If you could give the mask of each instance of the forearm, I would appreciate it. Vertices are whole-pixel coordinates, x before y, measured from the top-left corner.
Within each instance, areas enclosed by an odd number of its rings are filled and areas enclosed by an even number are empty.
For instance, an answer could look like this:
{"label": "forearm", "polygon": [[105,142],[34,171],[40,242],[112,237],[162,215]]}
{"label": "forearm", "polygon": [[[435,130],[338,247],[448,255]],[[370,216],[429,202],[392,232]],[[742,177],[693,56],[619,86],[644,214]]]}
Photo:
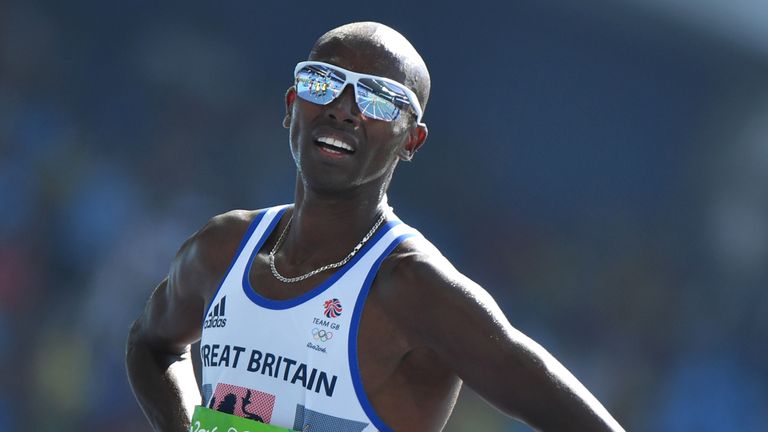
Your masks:
{"label": "forearm", "polygon": [[519,381],[526,381],[525,385],[517,387],[522,391],[517,392],[518,403],[515,410],[521,414],[522,419],[538,430],[545,431],[584,431],[616,432],[624,430],[599,401],[555,358],[535,342],[531,342],[528,346],[534,352],[529,358],[529,369]]}
{"label": "forearm", "polygon": [[175,354],[161,353],[154,350],[141,338],[136,324],[133,325],[126,349],[126,366],[130,383],[139,404],[155,431],[188,431],[192,412],[195,405],[200,403],[200,397],[189,353]]}

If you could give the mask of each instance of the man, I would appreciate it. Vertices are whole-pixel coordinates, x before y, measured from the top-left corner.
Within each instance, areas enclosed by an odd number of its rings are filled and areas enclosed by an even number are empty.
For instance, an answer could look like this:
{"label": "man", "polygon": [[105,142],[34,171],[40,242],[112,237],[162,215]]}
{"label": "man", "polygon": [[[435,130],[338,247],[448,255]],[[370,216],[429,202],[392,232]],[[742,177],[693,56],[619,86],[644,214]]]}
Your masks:
{"label": "man", "polygon": [[290,130],[290,147],[298,170],[294,205],[255,211],[234,211],[215,217],[181,247],[167,278],[154,291],[143,314],[132,327],[127,348],[127,369],[136,397],[156,431],[187,431],[194,406],[202,403],[189,358],[189,345],[201,338],[203,406],[260,420],[291,430],[331,431],[352,430],[440,431],[450,415],[463,382],[500,410],[544,431],[598,431],[623,430],[593,396],[543,348],[513,328],[488,293],[456,270],[424,237],[398,220],[387,204],[385,193],[399,159],[408,161],[426,140],[427,128],[420,120],[429,95],[430,78],[423,60],[407,40],[393,29],[377,23],[355,23],[330,30],[315,43],[308,60],[296,66],[295,85],[287,90],[284,126]]}

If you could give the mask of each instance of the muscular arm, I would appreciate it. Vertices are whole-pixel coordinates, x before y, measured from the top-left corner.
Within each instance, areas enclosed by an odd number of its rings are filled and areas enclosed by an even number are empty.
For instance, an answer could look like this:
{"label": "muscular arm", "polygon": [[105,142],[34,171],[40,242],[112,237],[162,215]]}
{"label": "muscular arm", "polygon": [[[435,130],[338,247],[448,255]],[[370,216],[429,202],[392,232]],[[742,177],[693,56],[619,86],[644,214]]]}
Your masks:
{"label": "muscular arm", "polygon": [[212,296],[232,257],[247,226],[247,215],[243,212],[233,212],[216,217],[182,246],[173,263],[168,277],[154,290],[142,314],[131,327],[126,348],[126,366],[130,383],[138,402],[155,430],[160,431],[188,431],[192,411],[195,405],[200,403],[200,395],[194,375],[190,354],[190,345],[199,339],[201,334],[201,323],[205,306]]}
{"label": "muscular arm", "polygon": [[[187,321],[194,317],[194,325],[199,327],[199,318],[202,314],[202,299],[199,306],[190,305],[200,313],[179,314],[168,310],[174,308],[168,305],[179,298],[173,292],[166,279],[157,287],[150,300],[144,313],[134,323],[129,334],[126,353],[126,364],[129,380],[138,402],[155,430],[160,431],[188,431],[192,410],[195,404],[200,404],[200,397],[195,380],[188,346],[199,336],[193,329],[193,325]],[[163,327],[163,322],[171,322],[171,328]]]}
{"label": "muscular arm", "polygon": [[470,387],[490,403],[508,415],[519,419],[541,431],[624,431],[602,405],[569,371],[541,346],[513,327],[492,298],[484,289],[461,274],[435,251],[428,254],[417,254],[401,273],[409,280],[400,280],[418,293],[419,301],[431,305],[422,309],[419,339],[431,350]]}

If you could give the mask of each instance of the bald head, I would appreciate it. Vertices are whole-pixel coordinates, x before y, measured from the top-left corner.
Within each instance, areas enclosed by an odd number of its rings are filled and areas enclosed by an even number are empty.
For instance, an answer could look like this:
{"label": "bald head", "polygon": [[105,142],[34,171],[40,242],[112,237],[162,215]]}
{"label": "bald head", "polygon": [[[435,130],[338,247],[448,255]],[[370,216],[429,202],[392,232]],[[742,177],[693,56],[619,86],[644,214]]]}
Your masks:
{"label": "bald head", "polygon": [[325,61],[358,72],[384,76],[402,83],[412,89],[419,99],[423,110],[426,106],[430,90],[430,77],[425,63],[417,51],[405,37],[395,30],[383,24],[372,22],[361,22],[348,24],[332,29],[320,37],[315,43],[309,55],[310,60]]}

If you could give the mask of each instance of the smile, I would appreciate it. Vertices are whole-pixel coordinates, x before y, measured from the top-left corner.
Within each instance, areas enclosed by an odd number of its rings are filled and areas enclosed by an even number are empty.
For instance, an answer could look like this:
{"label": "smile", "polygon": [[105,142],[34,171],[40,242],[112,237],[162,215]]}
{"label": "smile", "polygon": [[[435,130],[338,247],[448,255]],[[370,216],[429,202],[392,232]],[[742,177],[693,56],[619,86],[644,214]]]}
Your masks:
{"label": "smile", "polygon": [[344,154],[353,154],[354,150],[352,146],[336,138],[331,137],[327,136],[322,136],[316,139],[316,143],[324,149],[328,151],[333,153]]}

